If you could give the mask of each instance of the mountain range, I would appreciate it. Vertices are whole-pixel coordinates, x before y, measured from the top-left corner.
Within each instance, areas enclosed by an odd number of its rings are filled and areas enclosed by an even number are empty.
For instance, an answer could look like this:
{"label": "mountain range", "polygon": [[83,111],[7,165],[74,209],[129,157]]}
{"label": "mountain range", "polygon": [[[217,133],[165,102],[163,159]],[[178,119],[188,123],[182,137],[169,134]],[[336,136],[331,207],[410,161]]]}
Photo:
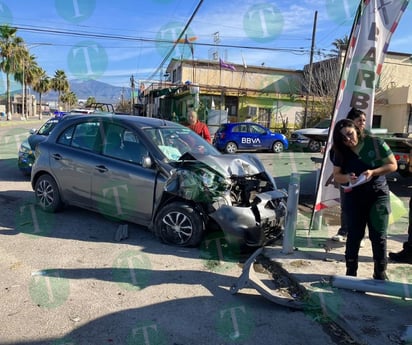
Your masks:
{"label": "mountain range", "polygon": [[[74,79],[75,80],[69,80],[70,89],[76,96],[79,101],[86,101],[90,97],[94,97],[97,102],[115,104],[119,103],[121,99],[130,100],[131,88],[125,87],[119,87],[93,80],[86,80],[86,81]],[[42,95],[42,102],[57,102],[58,93],[54,91],[50,91]],[[21,89],[10,92],[13,94],[21,94]],[[32,90],[30,92],[35,95],[37,99],[39,98],[37,93]]]}

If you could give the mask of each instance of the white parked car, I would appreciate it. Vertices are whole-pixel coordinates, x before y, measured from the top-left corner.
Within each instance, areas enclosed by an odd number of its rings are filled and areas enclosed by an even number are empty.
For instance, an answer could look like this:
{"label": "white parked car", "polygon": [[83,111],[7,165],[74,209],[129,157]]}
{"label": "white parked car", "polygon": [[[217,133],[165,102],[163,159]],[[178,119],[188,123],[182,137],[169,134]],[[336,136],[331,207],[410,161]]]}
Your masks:
{"label": "white parked car", "polygon": [[[291,133],[291,137],[289,141],[289,144],[299,146],[303,148],[307,148],[311,152],[319,152],[325,143],[325,137],[327,138],[331,122],[330,118],[322,120],[312,128],[308,128],[297,130]],[[309,137],[305,135],[311,135]]]}

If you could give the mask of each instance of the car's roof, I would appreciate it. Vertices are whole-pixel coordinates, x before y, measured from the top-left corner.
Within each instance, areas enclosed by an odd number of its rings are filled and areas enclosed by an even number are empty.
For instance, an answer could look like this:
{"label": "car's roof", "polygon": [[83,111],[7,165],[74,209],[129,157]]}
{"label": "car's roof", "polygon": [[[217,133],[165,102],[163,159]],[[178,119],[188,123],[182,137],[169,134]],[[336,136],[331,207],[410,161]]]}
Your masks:
{"label": "car's roof", "polygon": [[243,124],[252,125],[256,124],[262,126],[261,124],[253,122],[247,121],[243,122],[236,122],[228,123],[232,125],[236,125]]}
{"label": "car's roof", "polygon": [[229,127],[231,128],[235,126],[244,125],[256,125],[267,129],[268,128],[258,123],[252,122],[234,122],[230,123],[225,123],[220,125],[223,126],[227,128]]}
{"label": "car's roof", "polygon": [[120,122],[129,124],[139,128],[150,127],[156,127],[154,128],[163,127],[180,127],[181,125],[174,122],[158,118],[146,117],[130,115],[122,114],[112,114],[114,115],[107,114],[97,114],[81,115],[75,114],[77,115],[66,115],[65,118],[66,121],[81,119],[87,121],[92,121],[96,119],[101,119],[105,120],[109,122]]}

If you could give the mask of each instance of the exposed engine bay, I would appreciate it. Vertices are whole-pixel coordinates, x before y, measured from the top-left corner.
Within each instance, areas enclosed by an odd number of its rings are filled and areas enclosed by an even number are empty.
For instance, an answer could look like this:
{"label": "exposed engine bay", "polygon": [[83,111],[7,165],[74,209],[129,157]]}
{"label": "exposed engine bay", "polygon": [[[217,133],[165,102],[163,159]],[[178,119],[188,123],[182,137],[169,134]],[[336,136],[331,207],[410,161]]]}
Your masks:
{"label": "exposed engine bay", "polygon": [[165,188],[167,192],[200,204],[206,216],[214,220],[224,233],[228,242],[255,247],[264,245],[279,238],[283,232],[287,210],[286,206],[287,196],[286,191],[277,189],[275,181],[267,172],[260,161],[253,155],[229,155],[209,156],[201,155],[197,157],[188,154],[180,159],[180,163],[173,172]]}

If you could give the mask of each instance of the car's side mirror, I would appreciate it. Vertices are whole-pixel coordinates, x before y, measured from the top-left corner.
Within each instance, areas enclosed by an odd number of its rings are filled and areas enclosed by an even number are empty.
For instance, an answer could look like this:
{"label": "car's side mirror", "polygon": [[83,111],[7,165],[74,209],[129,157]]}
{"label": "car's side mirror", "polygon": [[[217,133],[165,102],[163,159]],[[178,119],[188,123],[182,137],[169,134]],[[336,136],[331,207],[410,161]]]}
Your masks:
{"label": "car's side mirror", "polygon": [[29,133],[32,134],[36,133],[37,129],[33,128],[31,129],[30,129]]}
{"label": "car's side mirror", "polygon": [[143,157],[142,162],[142,166],[145,168],[151,168],[153,164],[152,159],[151,160],[150,156],[146,155],[144,156]]}

